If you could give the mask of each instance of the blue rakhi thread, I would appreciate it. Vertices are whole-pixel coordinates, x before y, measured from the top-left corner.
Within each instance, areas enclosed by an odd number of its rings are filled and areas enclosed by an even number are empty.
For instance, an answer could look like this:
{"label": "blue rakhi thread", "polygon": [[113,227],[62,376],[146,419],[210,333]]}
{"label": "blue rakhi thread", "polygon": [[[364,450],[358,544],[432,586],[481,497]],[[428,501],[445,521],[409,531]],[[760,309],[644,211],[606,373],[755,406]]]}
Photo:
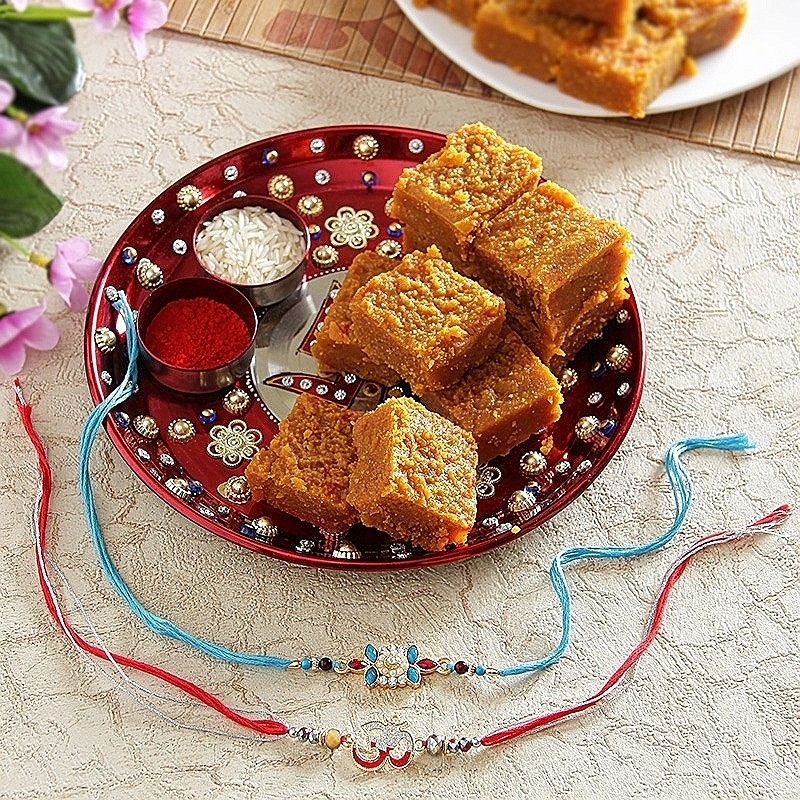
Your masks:
{"label": "blue rakhi thread", "polygon": [[179,641],[217,659],[239,664],[286,669],[292,663],[290,659],[258,654],[243,654],[190,634],[170,621],[152,613],[141,604],[119,573],[108,551],[102,533],[90,480],[89,467],[91,449],[106,416],[113,408],[131,396],[135,390],[137,378],[137,362],[139,347],[133,314],[123,292],[109,291],[109,298],[114,297],[112,304],[122,317],[126,331],[128,365],[124,378],[89,415],[82,429],[79,454],[79,483],[88,525],[103,571],[114,589],[135,615],[152,631]]}
{"label": "blue rakhi thread", "polygon": [[[295,662],[290,659],[273,656],[241,653],[192,635],[170,621],[152,613],[141,604],[119,573],[107,549],[102,533],[90,480],[89,465],[92,448],[106,415],[115,407],[130,397],[136,388],[139,345],[132,311],[123,293],[109,288],[107,295],[125,324],[128,367],[122,381],[89,415],[82,429],[79,454],[79,482],[88,527],[104,573],[114,589],[135,615],[152,631],[183,643],[217,659],[232,663],[286,669]],[[756,447],[746,433],[706,438],[689,438],[676,442],[668,448],[665,457],[665,468],[675,503],[675,517],[672,526],[660,536],[645,544],[613,547],[572,547],[559,552],[550,564],[549,576],[562,610],[562,632],[560,642],[550,654],[540,659],[499,669],[496,674],[504,677],[536,672],[554,664],[565,652],[570,641],[572,612],[570,595],[563,568],[573,562],[636,557],[662,548],[674,538],[684,523],[693,495],[692,482],[680,460],[683,453],[702,448],[748,453]]]}
{"label": "blue rakhi thread", "polygon": [[561,605],[562,613],[562,635],[558,644],[550,654],[538,660],[499,669],[499,675],[509,676],[538,671],[555,663],[565,652],[569,643],[571,630],[571,599],[563,567],[574,562],[635,557],[649,553],[662,548],[674,538],[682,526],[692,501],[693,489],[691,479],[680,460],[682,454],[696,449],[707,448],[737,452],[752,452],[756,445],[745,433],[724,436],[704,438],[689,438],[675,442],[668,449],[665,456],[665,468],[675,503],[675,518],[671,527],[660,536],[645,544],[613,547],[572,547],[559,552],[552,560],[549,572],[551,583]]}

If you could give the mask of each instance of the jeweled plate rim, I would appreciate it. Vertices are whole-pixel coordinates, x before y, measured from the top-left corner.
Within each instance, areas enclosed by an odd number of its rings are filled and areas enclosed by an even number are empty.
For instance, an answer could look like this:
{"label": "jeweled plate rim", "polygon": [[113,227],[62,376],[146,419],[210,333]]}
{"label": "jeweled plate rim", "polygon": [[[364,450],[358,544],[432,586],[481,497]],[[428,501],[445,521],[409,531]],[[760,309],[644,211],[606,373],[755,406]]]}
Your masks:
{"label": "jeweled plate rim", "polygon": [[[632,287],[627,305],[634,331],[636,369],[629,377],[630,389],[627,414],[619,418],[617,426],[589,468],[577,476],[557,499],[515,530],[510,530],[441,552],[409,553],[409,557],[371,560],[340,558],[285,549],[253,539],[222,526],[211,527],[209,520],[193,507],[186,504],[149,473],[146,465],[134,457],[124,439],[124,431],[112,423],[110,413],[104,421],[104,429],[123,460],[148,489],[179,514],[207,531],[232,543],[294,565],[316,568],[352,571],[393,571],[431,567],[462,561],[494,549],[528,534],[550,520],[575,500],[598,478],[624,441],[637,414],[644,388],[646,353],[643,326]],[[103,278],[112,266],[112,255],[119,249],[144,215],[151,213],[160,199],[208,170],[255,148],[268,148],[288,136],[313,138],[334,135],[382,134],[392,136],[420,136],[444,141],[444,134],[413,128],[379,125],[341,125],[319,127],[283,132],[216,156],[175,181],[138,213],[112,247],[92,293],[84,333],[84,362],[92,402],[97,405],[105,396],[100,375],[102,371],[94,341],[105,288]]]}

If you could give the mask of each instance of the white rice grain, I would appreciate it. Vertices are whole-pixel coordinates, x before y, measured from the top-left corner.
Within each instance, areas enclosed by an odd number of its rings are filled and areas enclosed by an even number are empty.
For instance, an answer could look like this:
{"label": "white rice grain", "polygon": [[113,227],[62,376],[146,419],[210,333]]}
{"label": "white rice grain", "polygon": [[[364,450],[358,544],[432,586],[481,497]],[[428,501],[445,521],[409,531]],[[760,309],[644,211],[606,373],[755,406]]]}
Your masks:
{"label": "white rice grain", "polygon": [[229,282],[246,285],[257,285],[277,280],[290,272],[302,258],[304,250],[304,235],[290,221],[273,212],[257,206],[248,206],[241,208],[233,208],[221,212],[205,223],[196,238],[195,247],[199,259],[208,272]]}

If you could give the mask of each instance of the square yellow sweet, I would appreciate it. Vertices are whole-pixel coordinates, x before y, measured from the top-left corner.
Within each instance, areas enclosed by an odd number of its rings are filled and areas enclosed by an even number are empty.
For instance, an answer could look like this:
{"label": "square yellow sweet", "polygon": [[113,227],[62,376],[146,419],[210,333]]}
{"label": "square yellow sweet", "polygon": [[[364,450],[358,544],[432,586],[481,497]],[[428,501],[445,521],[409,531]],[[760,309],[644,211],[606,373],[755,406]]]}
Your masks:
{"label": "square yellow sweet", "polygon": [[342,533],[358,521],[358,514],[347,498],[351,470],[357,456],[352,437],[353,425],[361,414],[349,410],[310,394],[300,394],[288,415],[281,421],[278,432],[266,448],[261,449],[247,466],[245,472],[254,500],[265,500],[278,509],[332,533]]}
{"label": "square yellow sweet", "polygon": [[416,394],[445,387],[454,383],[471,367],[479,363],[491,353],[498,344],[505,316],[505,302],[474,281],[457,273],[434,247],[424,253],[416,251],[405,256],[397,267],[373,278],[357,291],[350,305],[353,337],[370,357],[389,366],[408,382]]}
{"label": "square yellow sweet", "polygon": [[353,373],[364,379],[392,386],[400,380],[396,372],[382,363],[371,359],[351,335],[352,323],[350,311],[350,302],[357,291],[371,278],[393,268],[398,264],[396,260],[371,251],[365,251],[355,256],[335,297],[328,309],[320,329],[311,345],[311,351],[323,372]]}
{"label": "square yellow sweet", "polygon": [[472,434],[477,444],[479,460],[484,463],[500,455],[504,455],[536,433],[549,427],[560,417],[563,398],[558,381],[552,373],[513,330],[507,329],[500,344],[490,358],[470,370],[452,387],[423,395],[420,400],[429,409],[446,417]]}
{"label": "square yellow sweet", "polygon": [[407,540],[426,550],[439,551],[452,544],[463,544],[474,524],[477,512],[476,484],[477,450],[473,437],[454,423],[430,411],[410,397],[388,399],[374,411],[363,415],[354,425],[353,434],[357,458],[351,477],[348,500],[359,512],[364,523],[384,531],[397,540]]}
{"label": "square yellow sweet", "polygon": [[553,369],[553,356],[571,357],[586,340],[580,333],[590,331],[593,336],[622,304],[627,296],[626,272],[631,252],[628,232],[615,222],[600,218],[578,203],[573,195],[553,182],[542,182],[535,192],[525,194],[495,217],[475,241],[475,271],[486,286],[506,298],[509,322],[541,359]]}
{"label": "square yellow sweet", "polygon": [[536,186],[541,175],[542,164],[539,156],[526,148],[508,143],[493,130],[481,122],[462,126],[447,137],[444,147],[432,154],[423,162],[402,172],[394,188],[391,211],[403,224],[406,250],[424,250],[430,246],[437,246],[443,257],[458,271],[468,275],[468,262],[473,240],[478,232],[492,216],[525,191]]}

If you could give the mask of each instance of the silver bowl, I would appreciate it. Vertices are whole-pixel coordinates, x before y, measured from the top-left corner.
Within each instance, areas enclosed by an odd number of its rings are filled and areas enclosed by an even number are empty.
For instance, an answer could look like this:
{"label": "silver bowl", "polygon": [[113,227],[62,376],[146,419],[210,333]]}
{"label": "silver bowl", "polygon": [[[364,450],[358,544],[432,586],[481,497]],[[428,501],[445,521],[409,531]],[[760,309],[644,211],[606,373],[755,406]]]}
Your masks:
{"label": "silver bowl", "polygon": [[[210,204],[201,217],[195,229],[193,240],[194,254],[200,264],[210,275],[223,282],[233,286],[246,295],[257,308],[273,305],[285,300],[297,290],[304,278],[311,248],[311,238],[307,225],[297,212],[285,204],[267,196],[244,195]],[[204,263],[196,247],[197,236],[204,228],[206,223],[222,212],[232,208],[259,207],[274,213],[287,220],[302,234],[304,248],[301,258],[283,276],[271,281],[255,284],[233,282],[213,273]]]}
{"label": "silver bowl", "polygon": [[[139,310],[136,323],[140,346],[140,360],[156,380],[166,387],[175,391],[190,394],[200,394],[211,393],[231,385],[249,370],[255,351],[258,321],[255,309],[249,299],[234,286],[212,277],[186,277],[167,282],[147,297]],[[181,299],[190,299],[199,297],[211,299],[223,304],[244,322],[250,335],[247,346],[232,359],[224,363],[201,369],[188,368],[168,363],[154,353],[148,344],[148,333],[149,327],[156,315],[171,302]]]}

